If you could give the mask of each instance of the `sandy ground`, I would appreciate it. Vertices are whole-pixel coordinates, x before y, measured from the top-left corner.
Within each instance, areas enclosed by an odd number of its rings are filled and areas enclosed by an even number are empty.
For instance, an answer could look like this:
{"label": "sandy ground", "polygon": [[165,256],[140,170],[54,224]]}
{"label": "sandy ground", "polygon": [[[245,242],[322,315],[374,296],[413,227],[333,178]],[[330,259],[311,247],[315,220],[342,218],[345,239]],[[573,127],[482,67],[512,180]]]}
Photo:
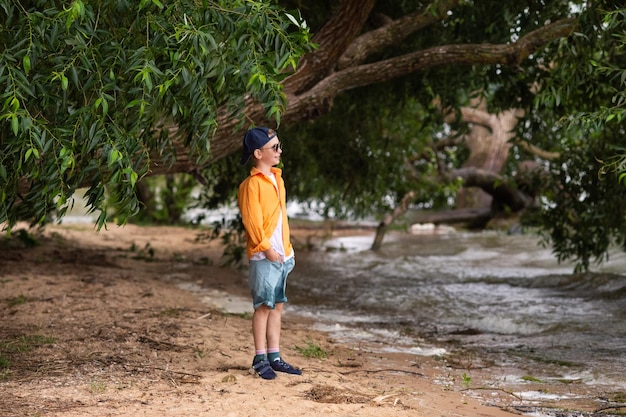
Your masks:
{"label": "sandy ground", "polygon": [[[198,230],[173,227],[110,226],[108,231],[94,232],[92,225],[53,225],[46,228],[37,245],[27,249],[18,238],[0,242],[0,416],[233,416],[359,416],[386,417],[481,416],[502,417],[520,415],[526,406],[508,392],[469,389],[463,370],[452,366],[444,359],[377,353],[338,344],[327,335],[311,330],[310,323],[289,313],[288,305],[283,320],[282,353],[286,360],[304,370],[302,377],[282,374],[272,381],[264,381],[249,371],[253,352],[249,313],[225,313],[223,302],[248,296],[245,271],[220,266],[221,249],[218,241],[197,241]],[[311,246],[312,231],[294,232],[294,239],[300,246]],[[325,353],[326,357],[316,357],[310,353]]]}

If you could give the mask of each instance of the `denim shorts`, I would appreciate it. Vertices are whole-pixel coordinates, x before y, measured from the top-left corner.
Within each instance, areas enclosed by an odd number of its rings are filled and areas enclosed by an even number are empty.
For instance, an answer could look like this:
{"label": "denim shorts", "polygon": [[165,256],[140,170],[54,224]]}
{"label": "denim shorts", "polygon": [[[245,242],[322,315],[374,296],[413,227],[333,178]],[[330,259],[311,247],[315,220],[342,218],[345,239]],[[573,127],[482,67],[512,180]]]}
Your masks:
{"label": "denim shorts", "polygon": [[271,262],[267,259],[257,260],[251,260],[249,268],[248,281],[252,297],[253,305],[255,310],[262,305],[266,305],[274,310],[277,303],[285,303],[288,301],[285,293],[286,287],[287,276],[293,269],[295,265],[295,259],[292,257],[283,263],[279,262]]}

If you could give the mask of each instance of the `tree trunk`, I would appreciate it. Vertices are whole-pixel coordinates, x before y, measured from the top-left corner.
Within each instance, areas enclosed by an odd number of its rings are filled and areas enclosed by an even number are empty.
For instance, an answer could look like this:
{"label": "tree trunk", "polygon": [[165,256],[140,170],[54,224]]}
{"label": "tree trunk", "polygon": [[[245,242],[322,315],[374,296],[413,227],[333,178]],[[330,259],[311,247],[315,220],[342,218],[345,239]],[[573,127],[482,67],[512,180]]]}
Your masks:
{"label": "tree trunk", "polygon": [[449,210],[417,214],[413,219],[416,223],[432,223],[436,225],[445,224],[472,223],[470,224],[486,223],[492,218],[494,214],[492,210],[488,208],[467,208],[461,209]]}
{"label": "tree trunk", "polygon": [[[496,114],[488,113],[484,100],[473,100],[471,107],[461,108],[461,119],[471,125],[471,131],[465,138],[465,143],[470,152],[470,156],[463,166],[465,168],[474,168],[492,172],[496,174],[501,174],[509,155],[510,149],[512,145],[511,140],[514,136],[514,129],[523,112],[516,109],[509,110]],[[480,188],[472,187],[463,187],[457,194],[456,207],[460,209],[469,208],[487,208],[492,205],[493,197]],[[447,115],[449,119],[453,115]]]}
{"label": "tree trunk", "polygon": [[409,191],[402,199],[399,205],[395,208],[393,212],[385,216],[383,220],[379,224],[377,228],[375,238],[373,243],[370,249],[375,251],[380,249],[385,235],[389,225],[390,225],[399,217],[406,213],[408,209],[410,204],[414,200],[416,193],[413,191]]}

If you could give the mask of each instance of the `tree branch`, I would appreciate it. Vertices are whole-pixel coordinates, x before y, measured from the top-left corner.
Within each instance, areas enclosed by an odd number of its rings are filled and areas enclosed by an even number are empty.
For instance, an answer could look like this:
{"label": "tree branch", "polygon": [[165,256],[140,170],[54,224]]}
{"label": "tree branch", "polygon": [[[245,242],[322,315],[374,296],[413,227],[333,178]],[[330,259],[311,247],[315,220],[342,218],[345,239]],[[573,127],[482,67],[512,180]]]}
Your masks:
{"label": "tree branch", "polygon": [[381,52],[387,47],[398,44],[412,34],[432,24],[442,20],[448,17],[448,11],[458,6],[461,0],[443,0],[438,3],[437,13],[433,14],[431,10],[421,11],[414,13],[393,21],[375,30],[370,31],[360,36],[352,42],[343,55],[339,58],[338,65],[339,70],[354,66],[363,62],[373,54]]}
{"label": "tree branch", "polygon": [[299,94],[314,85],[330,73],[335,66],[339,58],[344,52],[348,46],[360,33],[377,0],[344,0],[335,14],[314,36],[311,41],[318,45],[318,49],[306,55],[300,62],[297,72],[286,79],[283,84],[286,91],[290,91],[294,94]]}
{"label": "tree branch", "polygon": [[573,19],[565,19],[530,32],[517,42],[510,44],[469,44],[440,46],[427,49],[369,64],[348,68],[330,75],[310,90],[309,94],[335,94],[339,91],[343,91],[375,83],[383,82],[428,68],[432,68],[443,64],[490,65],[496,64],[516,66],[538,48],[554,40],[569,35],[574,29],[577,22]]}
{"label": "tree branch", "polygon": [[465,209],[441,210],[434,212],[420,212],[412,214],[412,218],[415,223],[432,223],[436,225],[444,224],[467,223],[487,223],[490,219],[494,217],[494,212],[489,208],[467,208]]}
{"label": "tree branch", "polygon": [[415,198],[417,191],[412,190],[405,194],[400,203],[396,206],[392,212],[385,215],[383,220],[379,224],[377,228],[375,238],[373,243],[370,250],[379,250],[382,244],[383,239],[387,229],[389,225],[393,223],[396,219],[404,214],[408,211],[409,206]]}
{"label": "tree branch", "polygon": [[553,160],[557,159],[561,156],[561,152],[552,152],[544,150],[523,140],[515,141],[514,143],[529,153],[538,157],[545,160]]}
{"label": "tree branch", "polygon": [[491,171],[468,167],[455,170],[447,174],[445,178],[448,182],[458,178],[462,179],[465,187],[479,187],[494,198],[495,201],[506,204],[512,211],[519,211],[529,207],[532,203],[532,199],[516,187],[510,185],[505,178],[498,174]]}

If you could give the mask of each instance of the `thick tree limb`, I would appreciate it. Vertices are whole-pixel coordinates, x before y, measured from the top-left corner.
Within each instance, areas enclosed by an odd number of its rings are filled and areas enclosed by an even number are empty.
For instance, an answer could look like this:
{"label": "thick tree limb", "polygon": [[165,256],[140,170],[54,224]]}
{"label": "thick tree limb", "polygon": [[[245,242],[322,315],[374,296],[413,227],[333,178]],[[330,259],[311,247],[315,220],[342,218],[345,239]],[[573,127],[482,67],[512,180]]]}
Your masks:
{"label": "thick tree limb", "polygon": [[[492,114],[479,108],[467,107],[461,107],[460,112],[461,120],[468,123],[479,124],[493,131],[497,126],[499,114]],[[523,149],[527,152],[540,158],[546,160],[553,160],[560,157],[560,153],[547,151],[542,149],[523,140],[511,140],[511,142]],[[456,120],[457,112],[449,110],[445,112],[444,121],[450,123]],[[525,112],[521,109],[513,109],[513,115],[517,118],[522,118]],[[442,141],[437,146],[448,146],[446,142]],[[454,145],[459,144],[459,139],[454,137]]]}
{"label": "thick tree limb", "polygon": [[395,20],[375,30],[370,31],[358,37],[348,48],[338,61],[338,69],[340,70],[360,64],[373,54],[381,52],[387,47],[398,44],[414,33],[448,17],[447,12],[459,5],[460,0],[443,0],[438,3],[437,13],[433,14],[431,10],[417,12]]}
{"label": "thick tree limb", "polygon": [[506,179],[500,175],[491,171],[468,167],[455,170],[449,173],[445,178],[448,181],[452,181],[458,178],[462,179],[465,187],[478,187],[493,197],[496,202],[507,207],[514,212],[520,211],[528,207],[532,204],[532,199],[526,194],[515,187],[510,185]]}
{"label": "thick tree limb", "polygon": [[[496,114],[489,113],[488,111],[478,108],[465,106],[460,108],[461,118],[464,122],[482,125],[492,131],[496,130],[499,123],[498,118],[505,113],[517,118],[522,118],[525,112],[521,109],[512,109]],[[455,116],[453,111],[443,119],[447,122],[451,122]]]}
{"label": "thick tree limb", "polygon": [[521,38],[517,43],[499,45],[486,43],[480,44],[444,45],[369,64],[348,68],[330,75],[313,88],[310,92],[324,91],[328,94],[334,94],[338,92],[371,84],[383,82],[422,70],[446,64],[487,65],[498,64],[516,66],[530,55],[533,51],[555,39],[568,35],[575,28],[575,19],[565,19],[538,29]]}
{"label": "thick tree limb", "polygon": [[436,225],[445,224],[472,223],[472,224],[481,223],[486,223],[494,216],[494,212],[489,208],[468,208],[466,209],[447,210],[434,212],[425,212],[417,213],[412,219],[417,223],[432,223]]}
{"label": "thick tree limb", "polygon": [[343,0],[336,14],[313,36],[312,41],[318,45],[318,49],[304,57],[299,64],[297,73],[287,78],[284,83],[285,90],[295,94],[299,94],[314,85],[326,76],[336,65],[339,58],[361,31],[377,0]]}
{"label": "thick tree limb", "polygon": [[538,157],[545,160],[553,160],[557,159],[561,156],[560,152],[552,152],[544,150],[536,146],[531,144],[526,141],[521,140],[514,143],[529,153]]}

